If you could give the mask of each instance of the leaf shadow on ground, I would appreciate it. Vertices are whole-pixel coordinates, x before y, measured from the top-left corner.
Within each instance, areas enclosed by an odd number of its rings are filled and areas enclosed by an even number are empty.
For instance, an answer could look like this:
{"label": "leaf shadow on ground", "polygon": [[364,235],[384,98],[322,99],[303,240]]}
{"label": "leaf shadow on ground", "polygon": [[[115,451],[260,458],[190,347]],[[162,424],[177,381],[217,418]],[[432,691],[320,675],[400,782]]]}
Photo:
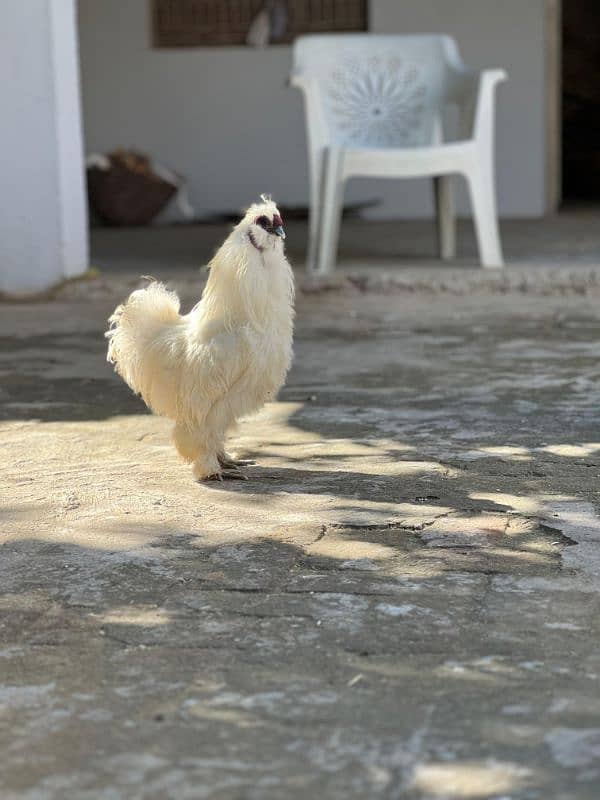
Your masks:
{"label": "leaf shadow on ground", "polygon": [[[514,719],[499,712],[508,703],[534,703],[573,678],[537,669],[535,691],[531,686],[531,665],[541,663],[551,643],[555,661],[572,648],[575,634],[542,627],[554,614],[526,593],[499,594],[492,581],[550,575],[561,570],[556,549],[540,561],[527,551],[527,536],[493,567],[484,553],[478,569],[450,561],[429,563],[418,532],[368,530],[343,532],[358,543],[387,549],[375,570],[273,537],[234,536],[216,545],[211,534],[140,522],[117,526],[121,549],[82,546],[76,542],[16,535],[0,549],[3,676],[11,691],[11,747],[30,746],[32,731],[36,731],[36,750],[45,755],[24,771],[17,758],[3,774],[4,785],[35,786],[50,767],[63,765],[76,719],[87,731],[76,749],[87,770],[72,777],[80,790],[95,776],[104,788],[113,784],[107,759],[159,744],[166,764],[191,759],[182,775],[216,785],[235,763],[256,764],[235,770],[237,789],[252,788],[258,776],[278,776],[278,784],[263,786],[261,797],[281,797],[282,784],[293,798],[310,789],[389,798],[393,786],[411,799],[418,764],[441,761],[469,771],[460,754],[441,756],[449,741],[457,741],[490,776],[486,758],[514,765],[514,790],[523,786],[550,789],[546,744],[547,718],[528,719],[528,744],[512,747]],[[522,620],[506,639],[500,620],[520,603]],[[144,778],[145,791],[157,788],[161,770]],[[13,521],[26,509],[13,508],[4,518]],[[30,687],[50,687],[32,700]],[[487,715],[473,714],[483,703]],[[96,684],[82,680],[96,674]]]}

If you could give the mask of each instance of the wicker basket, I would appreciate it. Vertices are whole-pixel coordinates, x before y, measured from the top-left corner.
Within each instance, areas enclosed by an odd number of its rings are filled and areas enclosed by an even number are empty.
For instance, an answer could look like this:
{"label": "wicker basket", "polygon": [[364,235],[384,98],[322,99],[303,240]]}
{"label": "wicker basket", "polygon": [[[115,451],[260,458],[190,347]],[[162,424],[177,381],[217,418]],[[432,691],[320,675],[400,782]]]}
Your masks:
{"label": "wicker basket", "polygon": [[164,208],[177,191],[178,187],[156,175],[152,170],[148,157],[135,153],[118,151],[107,156],[110,163],[108,170],[92,165],[87,171],[88,198],[91,209],[104,224],[111,226],[139,226],[149,224]]}

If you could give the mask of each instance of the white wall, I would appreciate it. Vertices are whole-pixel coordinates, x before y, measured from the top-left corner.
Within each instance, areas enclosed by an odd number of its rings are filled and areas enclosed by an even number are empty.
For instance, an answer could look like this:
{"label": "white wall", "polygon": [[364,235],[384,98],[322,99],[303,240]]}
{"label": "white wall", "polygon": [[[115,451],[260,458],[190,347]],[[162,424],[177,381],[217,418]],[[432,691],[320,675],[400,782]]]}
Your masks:
{"label": "white wall", "polygon": [[[262,51],[240,48],[153,50],[150,45],[149,3],[145,0],[79,0],[85,139],[87,152],[102,152],[118,146],[131,146],[145,151],[188,177],[194,206],[201,212],[239,207],[267,191],[283,204],[307,203],[307,171],[303,114],[300,94],[284,86],[290,67],[290,47],[275,47]],[[371,0],[371,29],[376,32],[449,32],[457,38],[467,63],[475,67],[507,67],[511,82],[500,88],[498,141],[500,210],[504,216],[537,216],[545,211],[545,169],[544,0]],[[432,212],[429,184],[418,181],[364,181],[350,183],[347,199],[384,198],[384,203],[376,213],[381,216],[426,216]],[[459,208],[467,210],[463,197]]]}
{"label": "white wall", "polygon": [[0,290],[10,293],[24,293],[44,289],[64,278],[83,272],[87,267],[87,223],[84,190],[76,44],[75,9],[73,0],[27,0],[27,2],[3,3],[0,7],[0,105],[3,114],[0,129],[0,172],[3,195],[0,201]]}

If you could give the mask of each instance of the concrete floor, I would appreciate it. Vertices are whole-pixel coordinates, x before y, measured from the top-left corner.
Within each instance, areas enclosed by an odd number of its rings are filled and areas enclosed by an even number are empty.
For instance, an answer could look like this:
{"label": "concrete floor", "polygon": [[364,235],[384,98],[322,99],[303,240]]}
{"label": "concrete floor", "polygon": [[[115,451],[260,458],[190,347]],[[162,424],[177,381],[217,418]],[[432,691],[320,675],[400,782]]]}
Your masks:
{"label": "concrete floor", "polygon": [[[0,434],[3,442],[0,581],[0,797],[7,800],[59,800],[347,798],[597,800],[600,783],[600,494],[600,290],[593,280],[576,286],[550,254],[528,285],[482,283],[469,292],[463,276],[483,274],[464,266],[449,289],[437,276],[410,291],[400,281],[386,295],[369,289],[368,279],[329,291],[299,292],[295,363],[278,401],[242,425],[234,446],[255,461],[246,484],[197,485],[170,447],[168,421],[150,416],[104,362],[105,317],[142,272],[172,280],[189,306],[199,295],[199,276],[192,270],[189,231],[95,233],[95,260],[104,273],[98,281],[69,286],[51,302],[1,306]],[[587,226],[576,242],[557,241],[555,253],[588,251],[567,272],[593,275],[599,235]],[[362,238],[348,226],[345,248]],[[409,261],[395,272],[418,269]],[[507,252],[519,249],[509,234]]]}
{"label": "concrete floor", "polygon": [[[475,238],[471,221],[459,221],[457,260],[442,265],[437,261],[435,224],[429,221],[376,222],[349,218],[344,220],[341,231],[339,255],[345,269],[372,271],[391,269],[410,273],[416,269],[431,275],[440,270],[447,272],[457,267],[463,272],[479,272]],[[92,231],[92,262],[104,271],[117,272],[124,270],[138,272],[150,268],[163,271],[171,266],[192,267],[205,264],[224,238],[228,226],[203,224],[132,229],[126,230],[97,228]],[[600,209],[590,208],[566,212],[544,220],[507,220],[501,224],[506,261],[514,268],[558,267],[583,269],[600,266]],[[292,263],[302,267],[305,255],[306,223],[289,220],[286,224],[286,248]]]}

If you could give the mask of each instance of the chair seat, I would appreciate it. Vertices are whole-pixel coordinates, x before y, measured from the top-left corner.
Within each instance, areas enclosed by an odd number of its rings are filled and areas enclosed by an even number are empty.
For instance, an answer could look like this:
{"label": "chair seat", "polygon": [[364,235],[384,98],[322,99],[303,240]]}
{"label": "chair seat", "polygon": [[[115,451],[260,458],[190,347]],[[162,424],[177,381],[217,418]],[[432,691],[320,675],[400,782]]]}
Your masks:
{"label": "chair seat", "polygon": [[342,173],[344,178],[361,175],[396,178],[401,177],[420,177],[459,173],[466,170],[473,157],[474,142],[470,140],[466,140],[429,147],[400,148],[348,147],[330,147],[331,151],[339,150],[342,161]]}

